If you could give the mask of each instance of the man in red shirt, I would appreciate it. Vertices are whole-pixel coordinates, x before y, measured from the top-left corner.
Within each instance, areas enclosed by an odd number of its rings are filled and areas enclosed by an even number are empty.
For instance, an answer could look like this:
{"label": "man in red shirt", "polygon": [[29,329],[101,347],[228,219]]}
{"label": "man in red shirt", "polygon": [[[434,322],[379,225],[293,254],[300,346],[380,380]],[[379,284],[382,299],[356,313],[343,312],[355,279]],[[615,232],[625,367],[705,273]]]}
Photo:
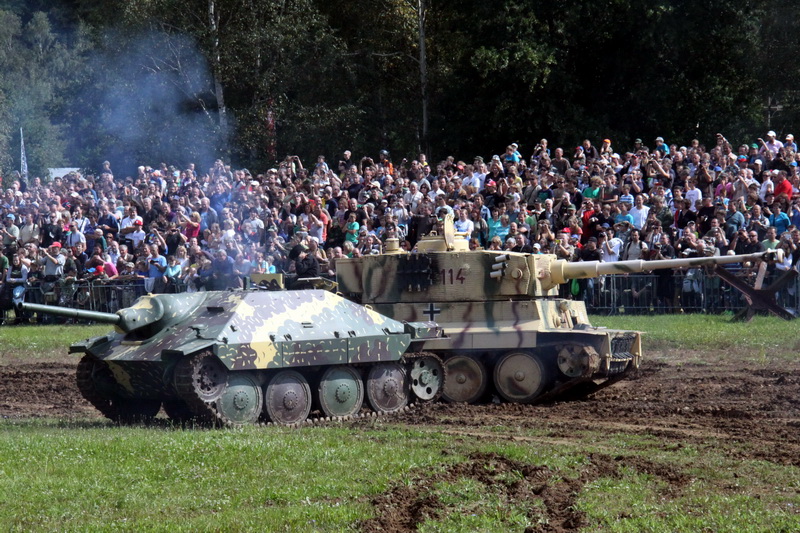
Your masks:
{"label": "man in red shirt", "polygon": [[793,191],[791,182],[786,177],[786,172],[781,170],[776,178],[775,177],[774,193],[775,200],[787,205],[788,205],[791,200]]}

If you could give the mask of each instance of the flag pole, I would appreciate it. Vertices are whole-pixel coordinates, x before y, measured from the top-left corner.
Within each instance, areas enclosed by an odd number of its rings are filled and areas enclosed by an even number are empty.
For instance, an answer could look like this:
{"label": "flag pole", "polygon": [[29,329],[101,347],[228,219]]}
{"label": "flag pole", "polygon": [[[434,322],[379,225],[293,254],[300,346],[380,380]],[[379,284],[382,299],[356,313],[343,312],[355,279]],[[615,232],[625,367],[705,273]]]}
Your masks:
{"label": "flag pole", "polygon": [[28,168],[26,155],[24,143],[23,130],[24,129],[20,128],[20,147],[21,145],[20,172],[21,178],[27,183],[28,172]]}

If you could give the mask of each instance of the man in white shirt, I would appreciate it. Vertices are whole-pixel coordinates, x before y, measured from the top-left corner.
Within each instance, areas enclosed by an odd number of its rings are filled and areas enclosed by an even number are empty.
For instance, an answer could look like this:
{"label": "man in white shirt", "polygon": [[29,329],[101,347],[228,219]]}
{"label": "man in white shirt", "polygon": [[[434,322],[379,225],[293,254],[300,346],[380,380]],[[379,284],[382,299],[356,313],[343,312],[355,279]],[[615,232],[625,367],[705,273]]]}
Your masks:
{"label": "man in white shirt", "polygon": [[629,213],[633,217],[635,229],[642,230],[647,220],[649,214],[650,208],[644,204],[644,199],[643,195],[639,194],[635,196],[635,204]]}
{"label": "man in white shirt", "polygon": [[465,238],[469,240],[471,236],[474,229],[474,224],[468,217],[468,211],[465,207],[458,210],[458,218],[455,222],[455,228],[457,232],[466,234]]}
{"label": "man in white shirt", "polygon": [[602,239],[600,248],[601,254],[601,260],[604,262],[615,262],[619,260],[619,255],[623,244],[622,240],[614,236],[614,232],[613,229],[608,229],[605,234],[601,234]]}
{"label": "man in white shirt", "polygon": [[784,146],[782,142],[776,140],[776,133],[773,131],[769,131],[767,134],[767,140],[762,139],[758,139],[761,146],[759,150],[759,154],[764,154],[768,150],[773,154],[777,154],[780,150]]}
{"label": "man in white shirt", "polygon": [[695,179],[690,179],[687,183],[687,189],[684,196],[686,199],[691,201],[690,210],[696,213],[698,204],[702,199],[702,192],[696,188],[696,184]]}
{"label": "man in white shirt", "polygon": [[135,207],[131,206],[128,209],[126,217],[122,219],[120,226],[120,233],[123,235],[127,235],[134,232],[137,228],[134,227],[134,223],[137,221],[141,223],[140,225],[143,225],[143,219],[137,215],[137,211]]}
{"label": "man in white shirt", "polygon": [[405,204],[412,212],[416,213],[420,201],[421,203],[423,195],[419,192],[417,184],[414,181],[409,184],[409,191],[404,195],[403,199]]}

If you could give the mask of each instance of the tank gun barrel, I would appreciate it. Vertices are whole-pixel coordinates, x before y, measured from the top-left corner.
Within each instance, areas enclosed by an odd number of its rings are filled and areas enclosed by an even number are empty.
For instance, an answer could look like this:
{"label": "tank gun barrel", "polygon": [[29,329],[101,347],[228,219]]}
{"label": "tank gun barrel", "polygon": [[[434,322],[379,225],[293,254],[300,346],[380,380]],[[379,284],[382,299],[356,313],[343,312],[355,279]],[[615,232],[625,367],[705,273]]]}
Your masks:
{"label": "tank gun barrel", "polygon": [[[123,309],[113,313],[108,313],[67,308],[39,304],[23,303],[18,307],[22,310],[43,313],[71,318],[90,320],[97,322],[112,324],[121,332],[126,333],[158,323],[165,315],[164,305],[155,297],[145,297],[132,307]],[[190,295],[189,299],[196,298]]]}
{"label": "tank gun barrel", "polygon": [[18,307],[23,311],[42,313],[71,318],[90,320],[97,322],[119,325],[122,321],[122,317],[118,314],[84,310],[29,303],[21,303]]}
{"label": "tank gun barrel", "polygon": [[681,268],[695,268],[710,265],[719,265],[761,260],[771,261],[780,260],[780,250],[769,250],[767,251],[744,255],[735,255],[700,257],[646,261],[638,260],[610,262],[589,261],[585,262],[574,262],[558,261],[553,264],[551,275],[555,283],[563,283],[571,279],[593,278],[604,275],[614,274],[647,272],[660,269]]}

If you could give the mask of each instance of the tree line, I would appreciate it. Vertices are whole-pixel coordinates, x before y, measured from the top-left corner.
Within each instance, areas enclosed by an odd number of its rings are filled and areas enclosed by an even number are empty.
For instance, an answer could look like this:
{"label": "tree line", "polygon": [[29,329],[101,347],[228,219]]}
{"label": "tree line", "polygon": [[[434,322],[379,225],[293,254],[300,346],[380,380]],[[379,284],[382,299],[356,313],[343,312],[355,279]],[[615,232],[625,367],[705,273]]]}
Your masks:
{"label": "tree line", "polygon": [[291,153],[306,158],[340,154],[344,149],[371,154],[385,148],[402,158],[423,150],[435,159],[449,155],[464,158],[501,151],[513,141],[526,153],[543,137],[563,147],[610,137],[621,150],[638,137],[649,143],[656,135],[681,144],[696,138],[708,143],[719,130],[732,140],[750,141],[768,129],[791,133],[798,117],[800,21],[791,2],[772,0],[611,0],[584,2],[521,0],[274,0],[5,0],[0,2],[0,167],[5,178],[19,166],[19,130],[24,131],[30,173],[41,175],[47,167],[68,165],[97,169],[107,158],[117,172],[128,174],[141,162],[209,163],[222,155],[237,165],[263,169]]}

